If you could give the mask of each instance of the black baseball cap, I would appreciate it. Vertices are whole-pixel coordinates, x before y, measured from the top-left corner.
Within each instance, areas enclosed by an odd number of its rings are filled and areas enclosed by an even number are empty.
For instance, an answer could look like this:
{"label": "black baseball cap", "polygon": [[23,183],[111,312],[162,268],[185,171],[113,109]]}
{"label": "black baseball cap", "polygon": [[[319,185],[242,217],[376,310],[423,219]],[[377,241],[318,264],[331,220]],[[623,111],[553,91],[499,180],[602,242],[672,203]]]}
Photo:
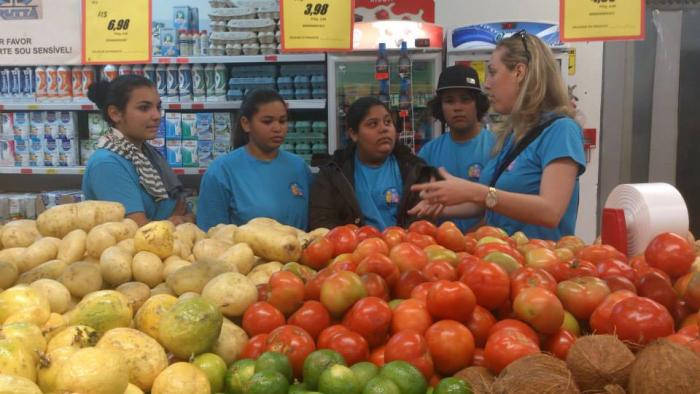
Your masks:
{"label": "black baseball cap", "polygon": [[463,65],[454,65],[449,67],[448,67],[440,74],[436,91],[439,92],[447,89],[460,88],[472,89],[480,93],[482,92],[477,71],[471,67]]}

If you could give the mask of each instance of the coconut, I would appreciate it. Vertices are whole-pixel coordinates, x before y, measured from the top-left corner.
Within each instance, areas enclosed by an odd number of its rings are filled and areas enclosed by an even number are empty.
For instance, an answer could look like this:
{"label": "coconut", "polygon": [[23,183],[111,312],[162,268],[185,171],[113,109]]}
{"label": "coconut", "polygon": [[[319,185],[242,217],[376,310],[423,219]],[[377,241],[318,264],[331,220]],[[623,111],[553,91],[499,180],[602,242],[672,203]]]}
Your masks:
{"label": "coconut", "polygon": [[461,379],[470,385],[471,391],[475,394],[491,394],[491,387],[494,381],[494,375],[486,368],[477,366],[473,366],[464,369],[456,373],[454,377]]}
{"label": "coconut", "polygon": [[593,335],[578,338],[567,354],[566,363],[581,390],[603,390],[606,385],[618,385],[626,387],[632,364],[635,359],[634,355],[625,344],[613,335]]}
{"label": "coconut", "polygon": [[512,393],[525,394],[576,394],[580,392],[564,362],[554,357],[544,354],[534,354],[519,359],[507,366],[500,374],[492,386],[492,392],[498,394],[508,394]]}
{"label": "coconut", "polygon": [[700,392],[700,356],[683,346],[663,339],[649,345],[638,354],[632,368],[629,378],[628,393],[633,394],[665,394],[696,393]]}

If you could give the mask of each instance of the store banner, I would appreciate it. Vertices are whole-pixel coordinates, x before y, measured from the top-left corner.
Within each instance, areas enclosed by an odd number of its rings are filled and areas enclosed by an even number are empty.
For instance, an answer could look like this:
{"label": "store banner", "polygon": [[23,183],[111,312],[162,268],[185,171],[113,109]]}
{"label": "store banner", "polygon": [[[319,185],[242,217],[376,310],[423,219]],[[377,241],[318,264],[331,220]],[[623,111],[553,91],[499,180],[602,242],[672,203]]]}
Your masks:
{"label": "store banner", "polygon": [[645,0],[560,0],[560,14],[561,38],[563,42],[586,41],[633,40],[643,40],[645,36]]}
{"label": "store banner", "polygon": [[151,42],[152,44],[151,25],[152,18],[151,9],[151,0],[83,0],[82,24],[83,46],[82,61],[86,64],[135,64],[150,63],[152,58]]}
{"label": "store banner", "polygon": [[367,22],[385,20],[406,20],[420,22],[434,23],[435,19],[435,0],[355,0],[355,8],[354,17],[356,22]]}
{"label": "store banner", "polygon": [[81,39],[79,26],[81,22],[80,14],[81,0],[0,0],[0,65],[46,65],[79,64],[81,60]]}
{"label": "store banner", "polygon": [[354,0],[335,0],[331,2],[316,2],[296,0],[280,0],[280,26],[282,38],[281,48],[285,52],[313,52],[348,51],[352,49],[353,16]]}

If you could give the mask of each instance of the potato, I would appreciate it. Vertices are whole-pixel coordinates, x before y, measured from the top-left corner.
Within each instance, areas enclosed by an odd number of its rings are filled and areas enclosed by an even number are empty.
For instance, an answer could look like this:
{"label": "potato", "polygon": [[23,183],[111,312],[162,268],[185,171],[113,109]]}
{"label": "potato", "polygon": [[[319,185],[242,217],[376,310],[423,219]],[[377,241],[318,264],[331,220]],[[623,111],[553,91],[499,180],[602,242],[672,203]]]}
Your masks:
{"label": "potato", "polygon": [[127,388],[123,394],[144,394],[144,392],[139,388],[133,384],[131,383],[129,383],[127,387]]}
{"label": "potato", "polygon": [[19,276],[19,272],[16,266],[12,263],[8,261],[0,261],[0,289],[10,288],[17,280]]}
{"label": "potato", "polygon": [[37,386],[35,382],[25,377],[6,374],[0,374],[0,394],[42,394],[42,390]]}
{"label": "potato", "polygon": [[58,259],[70,264],[71,264],[82,259],[85,253],[87,234],[83,229],[77,229],[69,233],[62,239],[57,256]]}
{"label": "potato", "polygon": [[40,279],[58,279],[68,264],[61,260],[56,259],[44,263],[33,269],[23,273],[19,277],[17,281],[18,284],[29,284]]}
{"label": "potato", "polygon": [[177,270],[166,277],[166,282],[169,288],[170,288],[178,295],[188,292],[193,292],[200,293],[206,284],[211,278],[209,275],[209,266],[205,263],[195,263],[183,267]]}
{"label": "potato", "polygon": [[112,286],[117,286],[130,281],[132,278],[132,256],[130,252],[118,246],[112,246],[104,250],[100,258],[100,271],[103,279]]}
{"label": "potato", "polygon": [[136,232],[132,226],[126,222],[122,221],[123,222],[111,222],[105,223],[99,226],[104,226],[117,240],[119,242],[126,239],[130,239],[134,237]]}
{"label": "potato", "polygon": [[208,238],[214,238],[215,234],[225,226],[227,225],[225,224],[217,224],[216,226],[212,227],[208,230],[206,234]]}
{"label": "potato", "polygon": [[127,251],[133,256],[136,252],[133,238],[129,238],[131,239],[126,239],[119,242],[117,245]]}
{"label": "potato", "polygon": [[56,258],[58,251],[58,247],[54,239],[57,240],[56,238],[48,237],[38,240],[26,248],[26,249],[18,267],[19,271],[22,272],[32,269],[45,262]]}
{"label": "potato", "polygon": [[177,226],[175,231],[182,240],[187,242],[191,245],[193,245],[200,240],[206,238],[207,234],[205,233],[194,224],[192,223],[184,223]]}
{"label": "potato", "polygon": [[248,277],[255,285],[262,284],[267,284],[272,274],[279,271],[283,269],[283,264],[276,262],[271,262],[257,265],[252,269],[248,275]]}
{"label": "potato", "polygon": [[136,251],[147,251],[155,254],[162,259],[169,257],[173,254],[174,242],[174,225],[168,221],[154,221],[145,225],[138,230],[134,237],[134,243]]}
{"label": "potato", "polygon": [[166,278],[171,274],[183,267],[191,265],[192,263],[186,260],[184,260],[176,256],[171,256],[173,257],[168,259],[164,264],[163,277]]}
{"label": "potato", "polygon": [[69,357],[61,367],[56,378],[56,392],[61,393],[120,394],[124,393],[128,385],[129,376],[126,362],[119,352],[114,350],[95,348],[85,348],[79,350]]}
{"label": "potato", "polygon": [[132,268],[133,276],[135,280],[144,283],[150,287],[153,287],[163,282],[163,264],[159,256],[153,253],[145,251],[140,251],[133,257]]}
{"label": "potato", "polygon": [[200,294],[193,292],[188,292],[181,294],[178,298],[178,300],[185,300],[201,296]]}
{"label": "potato", "polygon": [[210,236],[210,238],[222,240],[226,242],[234,242],[235,237],[235,233],[238,227],[238,226],[231,224],[226,225],[221,225],[217,231],[215,231],[214,235]]}
{"label": "potato", "polygon": [[12,263],[21,273],[20,269],[23,265],[22,260],[27,249],[23,247],[17,247],[15,248],[11,248],[0,250],[0,261]]}
{"label": "potato", "polygon": [[174,291],[165,283],[161,283],[150,290],[151,297],[152,297],[156,295],[169,295],[174,296],[176,295]]}
{"label": "potato", "polygon": [[30,286],[45,297],[49,301],[51,312],[61,314],[67,311],[70,303],[71,295],[68,289],[61,283],[52,279],[40,279],[30,284]]}
{"label": "potato", "polygon": [[222,263],[232,268],[231,271],[235,270],[245,275],[250,272],[254,265],[256,260],[252,249],[246,243],[239,243],[226,250],[222,255],[217,258],[217,261]]}
{"label": "potato", "polygon": [[62,238],[70,232],[76,229],[81,229],[88,232],[97,225],[108,222],[115,222],[124,220],[125,209],[120,203],[104,201],[85,201],[80,203],[59,205],[48,209],[40,214],[37,220],[37,227],[40,233],[45,236],[51,236]]}
{"label": "potato", "polygon": [[213,352],[221,357],[226,363],[228,365],[237,360],[247,343],[249,338],[244,330],[229,320],[225,318],[223,319],[222,328],[219,337],[212,349]]}
{"label": "potato", "polygon": [[271,261],[290,262],[296,262],[301,258],[302,246],[296,236],[277,230],[273,227],[253,224],[247,224],[238,228],[235,235],[235,239],[236,243],[247,243],[252,249],[256,255]]}
{"label": "potato", "polygon": [[81,261],[70,265],[63,271],[59,278],[59,281],[64,284],[73,296],[78,297],[83,297],[90,293],[100,290],[102,287],[102,278],[99,265],[98,265]]}
{"label": "potato", "polygon": [[94,258],[99,259],[103,251],[108,248],[117,244],[117,239],[109,230],[106,226],[106,224],[102,224],[91,229],[87,236],[86,243],[86,247],[88,255]]}
{"label": "potato", "polygon": [[135,314],[141,306],[151,297],[151,290],[146,284],[139,282],[128,282],[122,284],[116,288],[116,290],[126,296],[126,297]]}
{"label": "potato", "polygon": [[216,239],[203,239],[194,245],[193,251],[196,261],[201,262],[211,261],[215,260],[234,244]]}
{"label": "potato", "polygon": [[130,234],[132,234],[131,237],[132,238],[138,230],[139,227],[137,223],[132,219],[128,218],[125,218],[120,222],[126,225],[129,229]]}
{"label": "potato", "polygon": [[36,223],[32,220],[17,220],[10,222],[3,227],[3,231],[1,237],[3,248],[27,247],[42,237],[41,235],[36,227]]}
{"label": "potato", "polygon": [[211,394],[211,386],[206,374],[199,368],[190,363],[182,362],[176,362],[165,369],[155,380],[150,394],[178,394],[182,393],[195,394]]}
{"label": "potato", "polygon": [[321,227],[322,228],[313,229],[315,230],[309,232],[308,234],[314,238],[314,239],[317,238],[325,237],[330,231],[329,229]]}
{"label": "potato", "polygon": [[240,273],[228,272],[219,275],[210,280],[201,292],[203,298],[210,301],[217,306],[224,315],[228,317],[237,317],[242,316],[246,309],[255,302],[257,301],[258,293],[256,286],[246,277]]}
{"label": "potato", "polygon": [[174,241],[173,247],[173,251],[172,255],[174,256],[178,256],[184,258],[188,257],[192,252],[192,246],[186,242],[176,238]]}

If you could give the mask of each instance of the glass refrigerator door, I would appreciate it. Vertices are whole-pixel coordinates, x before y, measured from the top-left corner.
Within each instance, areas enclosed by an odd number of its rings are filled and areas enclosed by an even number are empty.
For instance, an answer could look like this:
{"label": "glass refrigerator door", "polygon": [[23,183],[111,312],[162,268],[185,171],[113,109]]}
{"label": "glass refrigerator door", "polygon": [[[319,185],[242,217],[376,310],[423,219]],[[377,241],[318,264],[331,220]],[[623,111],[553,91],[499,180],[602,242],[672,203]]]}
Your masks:
{"label": "glass refrigerator door", "polygon": [[[390,66],[390,94],[391,106],[400,139],[408,145],[412,145],[416,151],[426,142],[438,135],[440,132],[438,123],[434,122],[427,110],[427,103],[433,96],[442,64],[439,53],[409,53],[412,65],[411,80],[411,109],[406,117],[402,117],[399,108],[399,101],[401,82],[398,72],[398,52],[393,51],[388,53]],[[329,55],[328,71],[329,93],[329,148],[331,152],[346,145],[349,139],[347,135],[347,126],[345,122],[345,114],[351,103],[364,96],[380,96],[380,81],[375,80],[375,69],[376,55]]]}

